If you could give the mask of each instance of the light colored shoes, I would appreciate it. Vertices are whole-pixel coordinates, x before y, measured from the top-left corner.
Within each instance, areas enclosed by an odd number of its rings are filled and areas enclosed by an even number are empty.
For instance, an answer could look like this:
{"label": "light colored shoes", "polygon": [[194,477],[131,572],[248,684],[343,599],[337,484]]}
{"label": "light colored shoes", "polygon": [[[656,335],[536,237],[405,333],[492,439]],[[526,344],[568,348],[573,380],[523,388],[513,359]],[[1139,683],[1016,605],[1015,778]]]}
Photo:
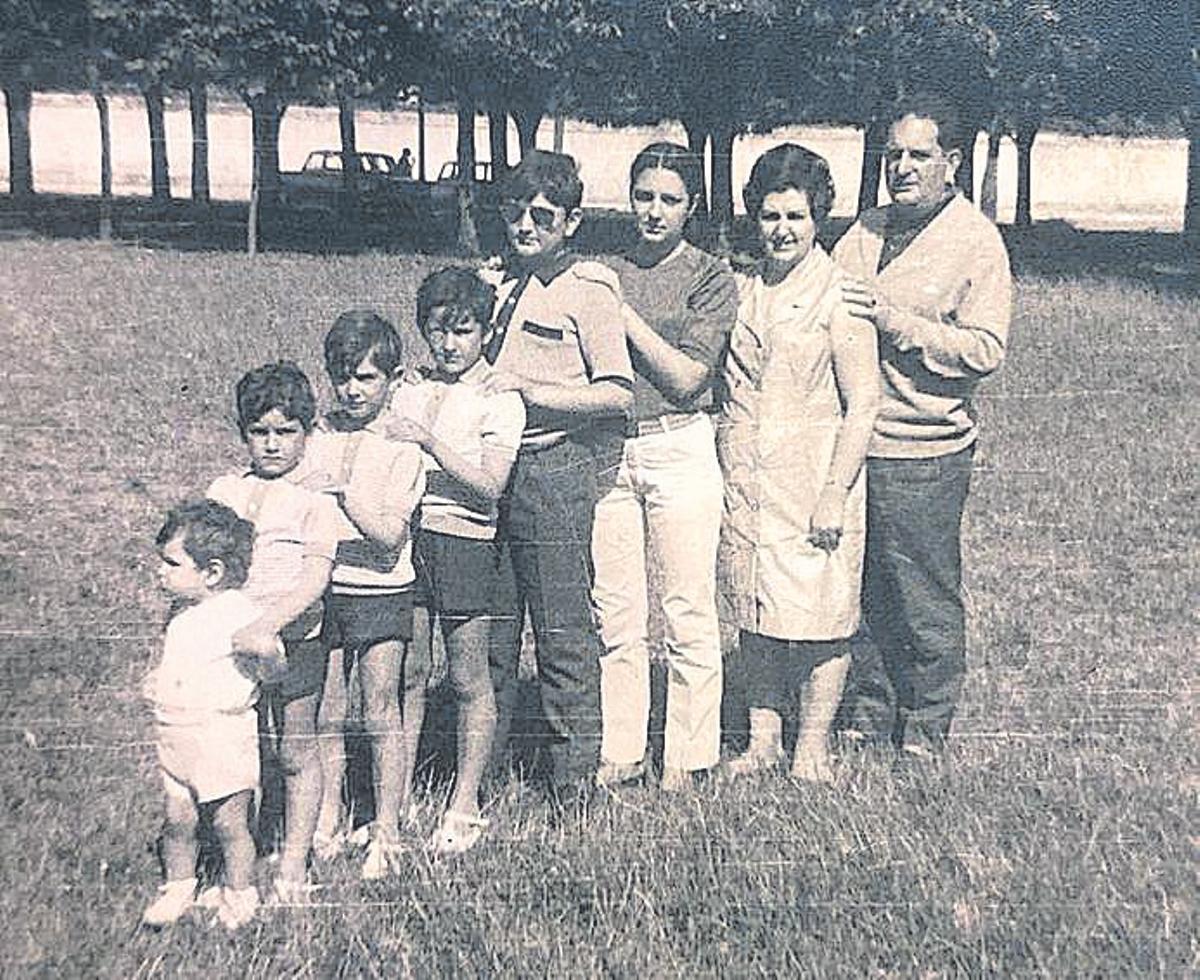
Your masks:
{"label": "light colored shoes", "polygon": [[691,791],[713,774],[713,770],[709,768],[704,768],[692,770],[669,766],[664,766],[660,780],[660,789],[667,793],[679,793]]}
{"label": "light colored shoes", "polygon": [[361,878],[365,881],[375,881],[384,879],[395,869],[404,848],[396,839],[375,829],[371,832],[361,870]]}
{"label": "light colored shoes", "polygon": [[785,759],[782,750],[766,750],[750,749],[738,756],[725,762],[722,767],[723,772],[728,776],[735,778],[774,770],[780,767]]}
{"label": "light colored shoes", "polygon": [[216,912],[220,907],[222,899],[223,886],[217,885],[210,885],[201,891],[196,897],[194,901],[194,908],[212,912]]}
{"label": "light colored shoes", "polygon": [[310,905],[312,901],[312,895],[318,889],[317,885],[312,884],[305,880],[294,881],[277,876],[273,881],[268,895],[265,904],[271,907],[293,907]]}
{"label": "light colored shoes", "polygon": [[935,751],[925,744],[917,742],[905,742],[902,746],[900,751],[904,754],[917,762],[926,763],[933,763],[937,761],[939,757]]}
{"label": "light colored shoes", "polygon": [[798,781],[808,783],[826,785],[832,784],[834,780],[834,774],[827,754],[820,755],[809,753],[801,753],[797,752],[793,761],[790,771],[791,778]]}
{"label": "light colored shoes", "polygon": [[464,853],[475,846],[489,825],[489,821],[484,818],[447,809],[440,824],[428,843],[431,850],[437,855],[450,856]]}
{"label": "light colored shoes", "polygon": [[228,930],[234,931],[250,923],[256,915],[259,905],[259,897],[256,889],[252,886],[237,891],[227,887],[221,889],[220,900],[217,910],[217,921]]}
{"label": "light colored shoes", "polygon": [[615,763],[602,760],[596,772],[595,783],[598,788],[609,791],[632,786],[644,782],[646,770],[644,761],[626,764]]}
{"label": "light colored shoes", "polygon": [[176,923],[194,907],[198,879],[192,877],[184,879],[170,880],[159,886],[157,896],[145,910],[141,918],[142,925],[149,928],[158,929]]}
{"label": "light colored shoes", "polygon": [[341,856],[350,844],[350,838],[346,833],[339,831],[329,834],[318,831],[313,834],[312,847],[313,855],[316,860],[323,862],[332,862]]}

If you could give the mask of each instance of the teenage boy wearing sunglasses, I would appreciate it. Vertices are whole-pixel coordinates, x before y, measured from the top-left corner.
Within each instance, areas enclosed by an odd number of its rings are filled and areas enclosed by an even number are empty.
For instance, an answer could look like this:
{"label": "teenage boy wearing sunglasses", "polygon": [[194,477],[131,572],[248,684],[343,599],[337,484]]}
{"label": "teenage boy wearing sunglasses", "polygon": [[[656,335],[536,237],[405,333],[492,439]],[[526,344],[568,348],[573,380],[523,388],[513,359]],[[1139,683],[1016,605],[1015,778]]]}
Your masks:
{"label": "teenage boy wearing sunglasses", "polygon": [[[632,370],[625,339],[618,280],[605,265],[576,258],[567,245],[580,224],[583,186],[573,157],[534,150],[502,179],[499,191],[508,249],[498,280],[493,334],[485,354],[493,364],[492,389],[519,391],[526,405],[527,422],[505,499],[501,500],[500,532],[507,535],[518,589],[518,623],[527,608],[535,637],[541,697],[549,739],[551,801],[563,806],[588,799],[598,761],[600,726],[600,647],[591,598],[594,571],[590,548],[595,505],[614,478],[623,445],[624,416],[632,403]],[[493,672],[498,691],[497,745],[502,747],[512,715],[519,653],[519,627],[509,642],[493,644]]]}

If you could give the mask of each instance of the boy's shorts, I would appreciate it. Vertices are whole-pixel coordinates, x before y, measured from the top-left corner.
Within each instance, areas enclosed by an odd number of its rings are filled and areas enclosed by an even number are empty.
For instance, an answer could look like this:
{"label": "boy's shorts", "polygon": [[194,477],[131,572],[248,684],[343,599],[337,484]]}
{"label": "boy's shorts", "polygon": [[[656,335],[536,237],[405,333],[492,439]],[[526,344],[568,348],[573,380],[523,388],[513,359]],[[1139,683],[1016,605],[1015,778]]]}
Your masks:
{"label": "boy's shorts", "polygon": [[319,599],[280,632],[284,643],[288,669],[281,679],[263,687],[276,702],[285,703],[318,694],[323,690],[328,654],[321,637],[323,617],[323,603]]}
{"label": "boy's shorts", "polygon": [[413,638],[413,588],[407,588],[397,592],[377,595],[366,595],[327,593],[322,638],[327,649],[365,649],[382,642],[395,641],[406,642]]}
{"label": "boy's shorts", "polygon": [[516,605],[516,587],[507,545],[499,539],[480,540],[421,530],[415,536],[414,557],[418,575],[418,587],[414,602],[438,613],[477,614],[510,614]]}
{"label": "boy's shorts", "polygon": [[167,795],[182,799],[186,797],[200,803],[222,799],[235,793],[258,788],[260,776],[257,712],[252,709],[236,714],[206,713],[201,722],[157,725],[157,752]]}

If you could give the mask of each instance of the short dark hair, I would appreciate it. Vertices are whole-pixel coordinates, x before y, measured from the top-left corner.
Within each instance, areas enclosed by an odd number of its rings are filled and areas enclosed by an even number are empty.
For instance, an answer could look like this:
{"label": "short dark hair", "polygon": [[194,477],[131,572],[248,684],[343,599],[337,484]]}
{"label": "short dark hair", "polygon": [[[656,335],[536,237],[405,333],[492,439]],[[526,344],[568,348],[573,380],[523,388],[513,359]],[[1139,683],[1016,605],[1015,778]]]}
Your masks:
{"label": "short dark hair", "polygon": [[250,426],[274,409],[278,409],[285,417],[299,420],[306,432],[311,431],[316,413],[316,402],[312,387],[306,375],[295,363],[285,360],[264,365],[247,372],[238,382],[236,388],[236,403],[240,430],[244,437]]}
{"label": "short dark hair", "polygon": [[499,200],[529,201],[541,193],[551,203],[568,211],[579,208],[582,202],[583,184],[578,174],[578,167],[574,158],[568,154],[556,153],[536,149],[527,152],[518,165],[505,173],[498,181]]}
{"label": "short dark hair", "polygon": [[815,221],[819,224],[829,215],[835,196],[835,190],[827,161],[822,156],[795,143],[784,143],[765,152],[755,161],[749,179],[743,189],[743,197],[748,215],[757,216],[767,194],[793,189],[805,192]]}
{"label": "short dark hair", "polygon": [[674,172],[681,180],[687,192],[690,206],[695,205],[704,194],[704,166],[702,156],[679,144],[663,141],[650,144],[637,154],[631,165],[629,180],[631,190],[639,175],[649,169],[665,169]]}
{"label": "short dark hair", "polygon": [[350,310],[339,315],[325,337],[324,346],[325,365],[331,379],[336,385],[345,382],[369,354],[375,366],[386,375],[392,375],[399,366],[402,350],[401,341],[393,325],[373,310]]}
{"label": "short dark hair", "polygon": [[182,548],[199,568],[206,568],[213,560],[221,560],[225,570],[222,588],[238,588],[246,582],[251,561],[255,528],[251,522],[240,517],[229,506],[210,500],[188,500],[172,508],[155,538],[156,545],[161,549],[178,535],[182,535]]}
{"label": "short dark hair", "polygon": [[[422,282],[417,292],[417,320],[419,329],[426,337],[432,328],[443,325],[448,317],[452,323],[466,315],[472,316],[486,332],[490,324],[495,300],[495,289],[471,269],[459,266],[448,266],[429,274]],[[437,323],[433,323],[435,312],[440,309],[446,311],[437,316]]]}
{"label": "short dark hair", "polygon": [[902,97],[896,101],[890,114],[889,123],[893,124],[908,116],[931,120],[937,127],[939,144],[944,152],[956,149],[963,151],[967,136],[960,108],[954,100],[944,93],[930,90],[920,90]]}

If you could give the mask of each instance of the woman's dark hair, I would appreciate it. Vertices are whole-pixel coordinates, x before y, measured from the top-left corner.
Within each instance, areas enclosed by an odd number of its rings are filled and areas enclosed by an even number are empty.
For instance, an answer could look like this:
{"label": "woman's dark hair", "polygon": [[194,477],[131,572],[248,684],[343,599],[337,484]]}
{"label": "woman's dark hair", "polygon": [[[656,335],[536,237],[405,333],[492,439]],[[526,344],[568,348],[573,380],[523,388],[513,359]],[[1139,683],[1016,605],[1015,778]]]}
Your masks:
{"label": "woman's dark hair", "polygon": [[747,213],[756,218],[761,208],[763,199],[769,194],[793,189],[805,192],[815,221],[819,224],[829,215],[835,196],[835,190],[827,161],[819,155],[797,144],[784,143],[765,152],[754,163],[750,176],[743,190],[743,197]]}
{"label": "woman's dark hair", "polygon": [[704,190],[704,176],[703,161],[700,155],[679,144],[664,141],[650,144],[638,153],[631,164],[629,182],[631,190],[640,174],[647,170],[660,168],[672,171],[680,178],[687,192],[690,206],[694,206],[702,197]]}

